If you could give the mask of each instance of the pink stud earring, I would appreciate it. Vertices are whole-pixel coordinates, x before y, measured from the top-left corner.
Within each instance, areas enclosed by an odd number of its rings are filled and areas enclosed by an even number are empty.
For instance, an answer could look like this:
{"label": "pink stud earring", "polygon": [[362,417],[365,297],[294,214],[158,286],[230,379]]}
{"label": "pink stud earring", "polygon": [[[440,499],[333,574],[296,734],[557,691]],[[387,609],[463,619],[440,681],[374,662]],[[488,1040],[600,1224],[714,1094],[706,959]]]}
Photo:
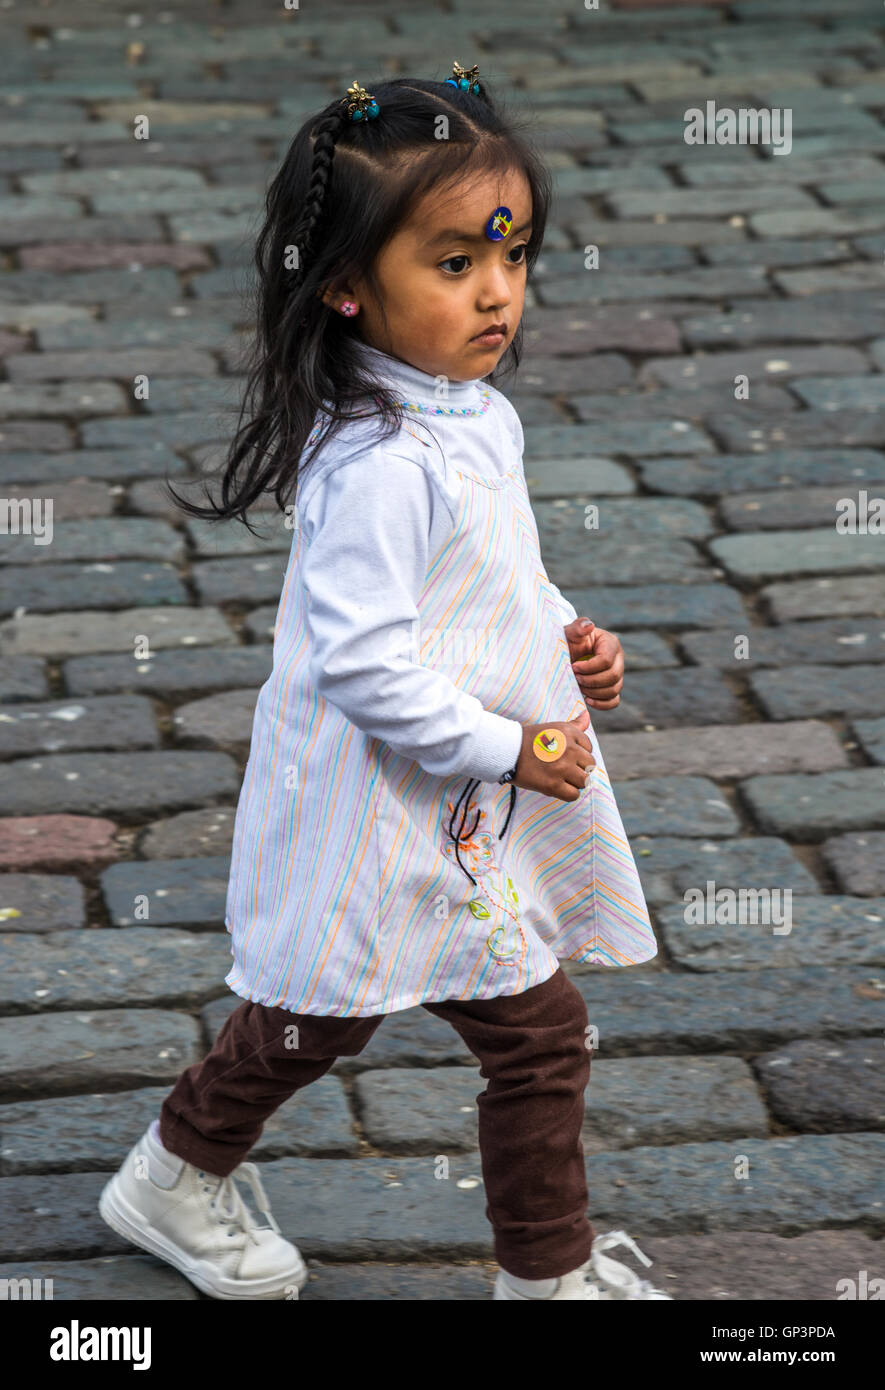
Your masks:
{"label": "pink stud earring", "polygon": [[355,302],[351,301],[345,301],[341,306],[340,312],[344,315],[350,317],[354,315],[358,312],[358,308]]}

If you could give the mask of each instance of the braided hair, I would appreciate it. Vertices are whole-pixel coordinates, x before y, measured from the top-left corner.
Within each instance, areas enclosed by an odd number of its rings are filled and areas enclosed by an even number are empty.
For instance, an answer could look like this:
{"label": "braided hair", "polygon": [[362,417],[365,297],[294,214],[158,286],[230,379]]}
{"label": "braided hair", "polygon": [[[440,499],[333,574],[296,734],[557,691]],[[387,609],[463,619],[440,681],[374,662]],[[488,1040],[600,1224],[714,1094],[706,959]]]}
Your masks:
{"label": "braided hair", "polygon": [[[321,120],[314,131],[313,161],[310,179],[301,215],[292,234],[294,244],[299,248],[300,260],[308,259],[311,255],[313,238],[317,224],[322,218],[327,191],[331,178],[336,142],[344,128],[347,118],[343,107],[339,106]],[[299,268],[294,275],[303,273]],[[306,316],[301,323],[307,324]]]}
{"label": "braided hair", "polygon": [[[403,407],[360,357],[357,324],[329,307],[321,296],[355,278],[365,280],[385,313],[374,265],[384,246],[409,217],[418,201],[436,187],[451,186],[469,175],[518,169],[525,175],[532,195],[533,227],[525,257],[529,275],[540,253],[552,191],[551,177],[528,132],[528,120],[507,114],[493,101],[487,84],[467,92],[444,82],[401,77],[369,84],[381,111],[375,120],[352,121],[341,98],[307,119],[295,135],[266,194],[265,218],[255,244],[254,334],[239,420],[222,467],[220,503],[207,492],[207,507],[180,497],[167,481],[166,487],[184,512],[211,520],[237,518],[253,531],[246,512],[270,491],[281,511],[295,495],[300,474],[324,443],[356,414],[375,414],[388,428],[383,438],[402,427]],[[523,347],[521,325],[489,379],[495,385],[518,365]],[[323,425],[311,452],[306,447],[319,417]],[[443,116],[447,138],[438,138]]]}

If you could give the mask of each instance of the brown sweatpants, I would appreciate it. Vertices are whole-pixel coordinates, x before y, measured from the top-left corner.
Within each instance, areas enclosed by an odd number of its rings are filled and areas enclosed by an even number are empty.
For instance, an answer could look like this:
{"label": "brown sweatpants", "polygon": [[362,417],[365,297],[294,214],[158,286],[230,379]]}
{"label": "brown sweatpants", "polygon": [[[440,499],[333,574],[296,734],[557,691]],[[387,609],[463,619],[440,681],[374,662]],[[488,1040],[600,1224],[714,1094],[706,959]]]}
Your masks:
{"label": "brown sweatpants", "polygon": [[[489,1084],[477,1098],[479,1136],[487,1215],[493,1229],[496,1260],[505,1271],[526,1279],[553,1278],[575,1269],[589,1258],[594,1232],[587,1216],[588,1195],[581,1138],[585,1091],[590,1075],[590,1053],[586,1045],[587,1010],[581,994],[560,968],[547,980],[517,995],[426,1003],[422,1007],[451,1023],[480,1063],[480,1074]],[[165,1148],[211,1174],[225,1176],[232,1172],[259,1138],[265,1120],[291,1095],[327,1072],[338,1056],[359,1055],[385,1016],[339,1017],[289,1013],[281,1008],[245,1002],[230,1015],[207,1056],[184,1071],[160,1109],[160,1138]]]}

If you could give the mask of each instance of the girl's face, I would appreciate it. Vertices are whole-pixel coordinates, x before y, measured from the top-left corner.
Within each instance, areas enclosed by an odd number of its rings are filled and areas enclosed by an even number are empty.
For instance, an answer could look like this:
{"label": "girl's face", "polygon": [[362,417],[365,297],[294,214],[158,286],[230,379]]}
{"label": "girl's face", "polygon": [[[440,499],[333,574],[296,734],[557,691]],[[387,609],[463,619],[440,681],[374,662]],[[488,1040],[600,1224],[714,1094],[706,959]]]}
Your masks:
{"label": "girl's face", "polygon": [[[361,279],[325,299],[336,308],[349,297],[358,303],[360,332],[365,342],[434,376],[442,375],[455,382],[488,376],[510,344],[522,316],[526,283],[526,247],[531,231],[532,205],[530,187],[522,170],[512,170],[503,175],[484,174],[453,191],[432,190],[417,207],[412,216],[386,244],[376,261],[375,273],[381,286],[389,333],[368,287]],[[488,239],[485,228],[492,214],[501,204],[512,212],[511,229],[501,242]],[[483,341],[479,336],[495,325],[504,325],[503,337]]]}

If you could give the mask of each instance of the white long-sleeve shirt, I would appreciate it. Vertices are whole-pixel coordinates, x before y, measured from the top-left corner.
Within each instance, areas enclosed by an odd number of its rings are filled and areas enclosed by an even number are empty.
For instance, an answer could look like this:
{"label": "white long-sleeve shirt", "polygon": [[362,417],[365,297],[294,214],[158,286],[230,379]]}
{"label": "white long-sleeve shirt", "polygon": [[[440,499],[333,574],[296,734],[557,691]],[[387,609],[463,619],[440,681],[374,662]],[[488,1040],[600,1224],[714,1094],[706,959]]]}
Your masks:
{"label": "white long-sleeve shirt", "polygon": [[[302,573],[309,594],[310,676],[317,690],[359,728],[439,777],[462,773],[492,782],[516,764],[522,744],[522,725],[486,710],[439,670],[420,664],[418,600],[426,579],[428,561],[440,552],[453,530],[461,486],[456,470],[464,440],[463,420],[432,414],[428,421],[444,452],[418,446],[409,456],[394,439],[361,452],[348,440],[337,450],[335,439],[324,452],[316,474],[307,468],[297,510],[306,550]],[[362,351],[378,375],[409,399],[433,400],[427,389],[435,380],[413,367],[362,344]],[[476,432],[483,451],[468,458],[471,471],[486,469],[491,477],[500,476],[499,462],[509,467],[514,445],[522,456],[523,432],[517,413],[503,395],[495,391],[496,414],[510,429],[510,459],[502,449],[497,460],[488,452],[489,431]],[[448,382],[447,407],[475,397],[475,382]],[[577,613],[556,588],[564,624],[573,621]]]}

